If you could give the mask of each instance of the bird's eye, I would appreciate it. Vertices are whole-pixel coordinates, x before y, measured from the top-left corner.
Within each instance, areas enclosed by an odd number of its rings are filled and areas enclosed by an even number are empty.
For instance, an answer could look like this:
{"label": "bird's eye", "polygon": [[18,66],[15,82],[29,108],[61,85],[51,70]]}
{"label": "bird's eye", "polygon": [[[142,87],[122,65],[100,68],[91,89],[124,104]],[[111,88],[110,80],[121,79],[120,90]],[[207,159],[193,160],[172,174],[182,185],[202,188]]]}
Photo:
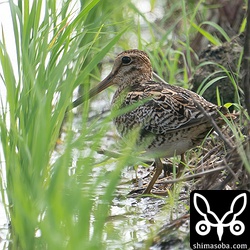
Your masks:
{"label": "bird's eye", "polygon": [[130,57],[126,56],[122,57],[122,63],[124,64],[128,64],[132,61]]}

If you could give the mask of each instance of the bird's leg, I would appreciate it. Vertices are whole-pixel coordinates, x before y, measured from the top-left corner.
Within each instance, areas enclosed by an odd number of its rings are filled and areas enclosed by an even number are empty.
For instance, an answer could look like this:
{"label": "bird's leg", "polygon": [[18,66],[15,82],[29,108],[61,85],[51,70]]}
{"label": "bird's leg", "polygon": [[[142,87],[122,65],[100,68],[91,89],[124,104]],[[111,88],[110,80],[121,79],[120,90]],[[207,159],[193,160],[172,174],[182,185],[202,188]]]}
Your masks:
{"label": "bird's leg", "polygon": [[180,177],[183,172],[183,171],[185,167],[185,155],[183,154],[181,154],[181,160],[178,166],[178,172],[176,176],[178,179]]}
{"label": "bird's leg", "polygon": [[151,191],[155,183],[159,176],[162,172],[163,168],[163,165],[160,159],[158,158],[155,159],[156,170],[150,182],[147,187],[143,193],[144,194],[150,194]]}
{"label": "bird's leg", "polygon": [[170,175],[170,174],[173,170],[173,163],[171,162],[167,159],[166,158],[164,164],[163,162],[163,167],[164,177],[166,177]]}

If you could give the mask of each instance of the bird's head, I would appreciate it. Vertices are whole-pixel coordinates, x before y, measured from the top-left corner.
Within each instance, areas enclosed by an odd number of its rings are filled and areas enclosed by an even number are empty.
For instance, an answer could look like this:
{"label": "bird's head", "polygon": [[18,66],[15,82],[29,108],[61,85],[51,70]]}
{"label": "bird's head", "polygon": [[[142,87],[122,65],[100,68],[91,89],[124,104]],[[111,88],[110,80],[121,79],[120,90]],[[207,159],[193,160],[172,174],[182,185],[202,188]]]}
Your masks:
{"label": "bird's head", "polygon": [[94,96],[110,86],[115,85],[119,87],[126,85],[125,87],[130,85],[139,84],[143,81],[148,81],[152,79],[152,72],[153,74],[152,68],[149,57],[145,52],[135,49],[131,50],[128,50],[121,53],[115,59],[113,67],[109,75],[90,91],[90,97]]}
{"label": "bird's head", "polygon": [[90,91],[86,96],[86,94],[80,97],[71,104],[73,105],[67,109],[69,110],[77,106],[84,102],[86,100],[96,95],[101,92],[105,89],[112,85],[118,86],[118,88],[123,89],[127,87],[137,85],[147,81],[152,80],[152,76],[153,72],[150,60],[147,54],[143,51],[135,49],[124,51],[122,53],[118,54],[114,62],[113,68],[106,78],[102,80],[99,84],[90,90]]}

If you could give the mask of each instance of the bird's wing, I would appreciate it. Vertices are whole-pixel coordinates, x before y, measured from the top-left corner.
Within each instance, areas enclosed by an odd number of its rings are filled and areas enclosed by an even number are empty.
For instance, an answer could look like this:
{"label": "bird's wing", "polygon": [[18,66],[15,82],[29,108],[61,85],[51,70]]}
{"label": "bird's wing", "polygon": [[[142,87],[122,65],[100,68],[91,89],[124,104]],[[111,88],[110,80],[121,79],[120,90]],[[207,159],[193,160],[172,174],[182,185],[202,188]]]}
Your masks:
{"label": "bird's wing", "polygon": [[205,115],[198,107],[196,103],[199,103],[204,109],[209,116],[217,116],[219,107],[207,101],[203,98],[191,91],[178,87],[170,85],[166,86],[158,83],[152,82],[153,84],[147,83],[147,87],[142,87],[128,93],[127,98],[131,104],[136,100],[147,100],[133,111],[138,114],[137,119],[138,119],[138,123],[142,125],[142,129],[149,132],[157,134],[167,133],[174,130],[183,129],[201,124],[208,121]]}

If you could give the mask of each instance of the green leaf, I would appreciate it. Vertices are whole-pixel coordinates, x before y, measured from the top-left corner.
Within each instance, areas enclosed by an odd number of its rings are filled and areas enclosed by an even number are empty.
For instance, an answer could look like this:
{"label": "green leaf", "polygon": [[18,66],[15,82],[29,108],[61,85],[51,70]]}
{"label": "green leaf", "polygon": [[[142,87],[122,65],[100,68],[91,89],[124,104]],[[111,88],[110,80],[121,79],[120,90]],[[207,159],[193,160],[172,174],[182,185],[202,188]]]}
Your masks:
{"label": "green leaf", "polygon": [[[217,77],[211,79],[213,80],[211,80],[205,84],[205,85],[201,90],[201,86],[197,91],[198,94],[199,92],[199,95],[203,95],[206,90],[216,82],[222,79],[227,78],[227,76],[221,76]],[[209,78],[212,76],[210,75],[208,78]],[[202,84],[201,85],[202,87]]]}
{"label": "green leaf", "polygon": [[208,32],[200,27],[202,25],[197,26],[194,22],[191,22],[191,25],[206,38],[208,38],[206,39],[212,43],[212,44],[217,45],[221,45],[221,42],[213,36]]}
{"label": "green leaf", "polygon": [[225,39],[225,40],[229,42],[231,40],[230,38],[221,26],[220,26],[216,23],[209,21],[205,21],[201,23],[200,26],[203,25],[209,25],[213,27],[214,29],[218,30]]}

